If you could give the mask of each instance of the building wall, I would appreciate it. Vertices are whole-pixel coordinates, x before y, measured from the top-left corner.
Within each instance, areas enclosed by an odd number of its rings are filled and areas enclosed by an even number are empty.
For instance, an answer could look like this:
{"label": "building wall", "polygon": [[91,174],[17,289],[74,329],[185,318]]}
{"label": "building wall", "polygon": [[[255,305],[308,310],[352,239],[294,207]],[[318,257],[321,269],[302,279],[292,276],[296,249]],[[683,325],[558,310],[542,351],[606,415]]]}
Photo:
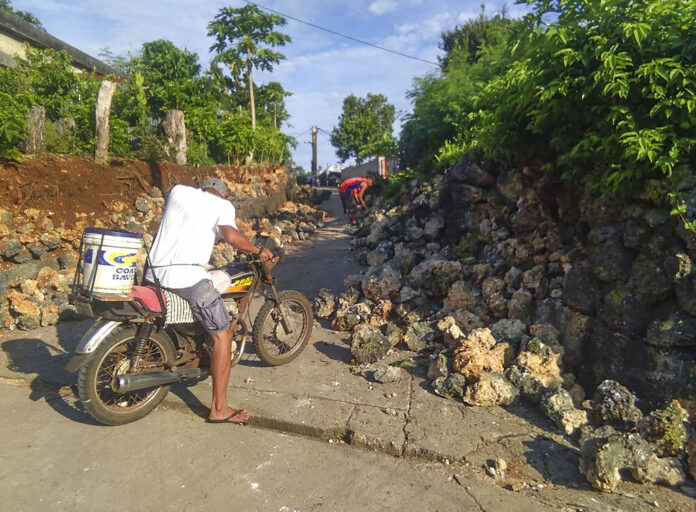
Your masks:
{"label": "building wall", "polygon": [[115,70],[110,66],[68,44],[61,40],[5,11],[0,11],[0,66],[6,67],[15,66],[14,55],[25,57],[24,44],[25,42],[36,48],[51,48],[57,50],[64,50],[71,56],[73,69],[77,72],[94,70],[100,74],[115,74]]}

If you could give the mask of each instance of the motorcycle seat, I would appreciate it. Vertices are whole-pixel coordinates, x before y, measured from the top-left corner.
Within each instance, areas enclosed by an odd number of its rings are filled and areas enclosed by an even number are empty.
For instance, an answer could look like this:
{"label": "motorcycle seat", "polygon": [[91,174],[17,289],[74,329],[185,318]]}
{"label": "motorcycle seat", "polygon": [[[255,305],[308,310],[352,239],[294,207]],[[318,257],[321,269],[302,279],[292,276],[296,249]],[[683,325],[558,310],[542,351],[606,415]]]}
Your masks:
{"label": "motorcycle seat", "polygon": [[149,310],[156,313],[161,313],[162,308],[159,300],[157,291],[154,287],[148,286],[142,286],[134,285],[129,293],[129,297],[134,297],[140,299]]}

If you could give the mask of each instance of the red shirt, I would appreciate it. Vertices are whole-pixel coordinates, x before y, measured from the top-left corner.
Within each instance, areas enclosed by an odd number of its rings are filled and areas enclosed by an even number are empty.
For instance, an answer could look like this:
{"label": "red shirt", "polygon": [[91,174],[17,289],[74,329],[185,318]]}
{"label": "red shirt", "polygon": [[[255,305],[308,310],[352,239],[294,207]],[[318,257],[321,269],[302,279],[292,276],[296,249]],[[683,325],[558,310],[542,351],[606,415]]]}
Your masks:
{"label": "red shirt", "polygon": [[[363,177],[356,177],[354,178],[349,178],[344,181],[339,185],[338,190],[341,194],[345,193],[349,187],[352,187],[356,185],[360,185],[368,179]],[[360,187],[356,187],[351,192],[355,194]]]}

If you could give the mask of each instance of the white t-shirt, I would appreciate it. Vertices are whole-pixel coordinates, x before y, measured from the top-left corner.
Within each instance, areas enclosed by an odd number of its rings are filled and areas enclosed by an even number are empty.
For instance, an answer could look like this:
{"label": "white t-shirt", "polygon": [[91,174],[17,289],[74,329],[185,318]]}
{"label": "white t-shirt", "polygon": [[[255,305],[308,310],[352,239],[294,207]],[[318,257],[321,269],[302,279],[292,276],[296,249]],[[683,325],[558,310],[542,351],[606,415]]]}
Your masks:
{"label": "white t-shirt", "polygon": [[219,226],[230,226],[237,229],[235,209],[230,202],[215,195],[196,188],[177,184],[171,191],[166,203],[161,224],[149,254],[152,266],[161,285],[167,288],[185,288],[191,286],[204,279],[210,279],[210,275],[203,268],[209,261],[215,241],[223,238]]}

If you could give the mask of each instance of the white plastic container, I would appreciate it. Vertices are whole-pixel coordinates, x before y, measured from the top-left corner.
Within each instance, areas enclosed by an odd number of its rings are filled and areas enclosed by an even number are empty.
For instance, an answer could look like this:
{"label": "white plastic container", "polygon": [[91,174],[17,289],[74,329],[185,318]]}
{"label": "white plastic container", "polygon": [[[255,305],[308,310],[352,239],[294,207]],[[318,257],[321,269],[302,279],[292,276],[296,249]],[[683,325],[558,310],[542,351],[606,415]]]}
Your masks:
{"label": "white plastic container", "polygon": [[131,291],[135,276],[137,255],[143,245],[142,235],[128,232],[107,230],[95,228],[86,228],[83,237],[83,275],[82,286],[84,290],[100,294],[126,295]]}

